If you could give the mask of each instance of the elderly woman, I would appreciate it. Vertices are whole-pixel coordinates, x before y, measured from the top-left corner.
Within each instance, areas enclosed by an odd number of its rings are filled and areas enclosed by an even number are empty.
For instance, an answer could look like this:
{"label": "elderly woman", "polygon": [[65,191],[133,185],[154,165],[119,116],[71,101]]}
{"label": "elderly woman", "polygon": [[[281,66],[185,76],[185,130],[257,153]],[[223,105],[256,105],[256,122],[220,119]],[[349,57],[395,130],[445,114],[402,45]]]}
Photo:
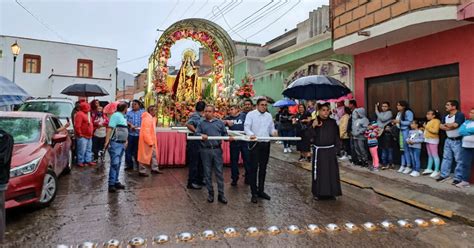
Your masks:
{"label": "elderly woman", "polygon": [[138,157],[137,159],[139,163],[139,175],[145,177],[149,177],[149,167],[151,167],[151,173],[159,174],[163,173],[159,169],[156,155],[157,153],[156,125],[157,121],[156,117],[156,106],[150,106],[147,108],[147,112],[142,113],[141,117],[142,119],[140,130],[138,148]]}

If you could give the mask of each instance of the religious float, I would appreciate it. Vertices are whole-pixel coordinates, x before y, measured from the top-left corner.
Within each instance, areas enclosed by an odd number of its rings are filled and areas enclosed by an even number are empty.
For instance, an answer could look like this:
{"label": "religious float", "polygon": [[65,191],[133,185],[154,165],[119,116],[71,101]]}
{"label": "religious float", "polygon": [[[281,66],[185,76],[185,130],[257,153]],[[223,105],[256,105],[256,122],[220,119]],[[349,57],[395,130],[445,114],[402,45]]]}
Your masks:
{"label": "religious float", "polygon": [[[149,59],[147,79],[148,83],[145,99],[145,106],[156,105],[158,108],[158,129],[157,136],[159,150],[158,159],[161,166],[184,166],[186,161],[186,134],[184,129],[180,131],[178,127],[183,127],[189,116],[194,110],[195,103],[200,100],[204,100],[207,104],[213,104],[217,109],[217,117],[224,117],[227,113],[228,107],[232,104],[237,104],[245,98],[253,97],[252,85],[253,79],[249,76],[242,80],[242,84],[237,84],[233,78],[233,65],[236,49],[232,40],[225,30],[216,24],[204,19],[185,19],[175,23],[165,30],[157,42],[155,49]],[[185,39],[191,40],[200,44],[211,60],[210,68],[202,72],[196,63],[199,53],[191,49],[185,49],[181,57],[181,65],[177,73],[171,73],[168,63],[171,56],[171,48],[176,42]],[[223,141],[224,163],[229,163],[230,159],[228,143]]]}

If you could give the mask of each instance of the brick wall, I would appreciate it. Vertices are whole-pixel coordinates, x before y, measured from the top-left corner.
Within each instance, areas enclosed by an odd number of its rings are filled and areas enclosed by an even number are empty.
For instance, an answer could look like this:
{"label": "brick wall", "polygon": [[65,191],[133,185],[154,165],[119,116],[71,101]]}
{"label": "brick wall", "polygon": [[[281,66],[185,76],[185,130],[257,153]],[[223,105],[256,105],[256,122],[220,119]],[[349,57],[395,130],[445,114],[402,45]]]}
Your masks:
{"label": "brick wall", "polygon": [[381,23],[404,14],[426,8],[438,7],[448,5],[458,5],[469,0],[331,0],[331,10],[333,21],[333,30],[334,40],[336,40],[356,32]]}

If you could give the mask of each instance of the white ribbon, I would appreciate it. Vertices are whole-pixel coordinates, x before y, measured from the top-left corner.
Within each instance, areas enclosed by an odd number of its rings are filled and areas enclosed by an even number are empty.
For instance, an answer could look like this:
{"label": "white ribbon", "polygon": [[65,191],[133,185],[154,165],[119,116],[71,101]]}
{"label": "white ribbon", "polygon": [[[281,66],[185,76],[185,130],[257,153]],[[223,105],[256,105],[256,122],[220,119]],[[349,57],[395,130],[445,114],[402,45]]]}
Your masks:
{"label": "white ribbon", "polygon": [[312,145],[312,146],[314,150],[313,154],[314,158],[313,160],[314,174],[314,180],[316,180],[317,176],[317,170],[318,150],[321,149],[325,149],[334,148],[335,146],[336,145],[324,146],[320,146]]}

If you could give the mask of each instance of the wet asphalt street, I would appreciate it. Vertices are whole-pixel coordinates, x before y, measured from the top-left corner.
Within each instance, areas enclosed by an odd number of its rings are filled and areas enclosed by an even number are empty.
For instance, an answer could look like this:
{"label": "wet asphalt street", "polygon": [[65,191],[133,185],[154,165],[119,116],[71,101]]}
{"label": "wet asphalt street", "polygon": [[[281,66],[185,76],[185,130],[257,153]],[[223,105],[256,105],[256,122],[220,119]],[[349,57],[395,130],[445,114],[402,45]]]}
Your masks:
{"label": "wet asphalt street", "polygon": [[[254,226],[263,229],[273,225],[283,228],[291,224],[302,226],[313,223],[323,227],[331,222],[341,226],[349,221],[358,225],[369,221],[376,223],[386,220],[410,219],[422,218],[428,220],[435,215],[376,194],[369,190],[363,190],[343,183],[343,196],[336,201],[318,202],[311,198],[310,172],[271,158],[267,175],[266,191],[272,197],[271,201],[259,200],[258,205],[250,202],[249,188],[240,179],[238,187],[230,187],[230,169],[225,168],[227,206],[216,201],[211,204],[206,202],[207,190],[186,190],[187,168],[163,169],[165,174],[142,178],[133,173],[122,173],[122,182],[127,186],[126,190],[113,194],[107,193],[107,170],[94,168],[75,168],[71,174],[60,177],[59,192],[54,202],[49,208],[39,209],[22,208],[7,212],[7,230],[5,247],[55,247],[59,244],[78,245],[85,241],[101,243],[113,238],[125,241],[136,236],[147,238],[150,243],[152,236],[163,234],[171,236],[172,240],[162,247],[378,247],[474,247],[474,228],[449,220],[445,226],[423,228],[417,227],[410,229],[396,228],[390,231],[380,230],[372,232],[362,231],[350,233],[345,230],[333,233],[325,232],[318,234],[294,234],[284,233],[274,236],[266,234],[255,237],[245,236],[244,232],[247,227]],[[220,232],[217,240],[203,240],[198,237],[187,243],[177,242],[175,236],[181,232],[199,233],[207,229],[220,231],[229,226],[235,227],[243,234],[239,237],[225,238]]]}

